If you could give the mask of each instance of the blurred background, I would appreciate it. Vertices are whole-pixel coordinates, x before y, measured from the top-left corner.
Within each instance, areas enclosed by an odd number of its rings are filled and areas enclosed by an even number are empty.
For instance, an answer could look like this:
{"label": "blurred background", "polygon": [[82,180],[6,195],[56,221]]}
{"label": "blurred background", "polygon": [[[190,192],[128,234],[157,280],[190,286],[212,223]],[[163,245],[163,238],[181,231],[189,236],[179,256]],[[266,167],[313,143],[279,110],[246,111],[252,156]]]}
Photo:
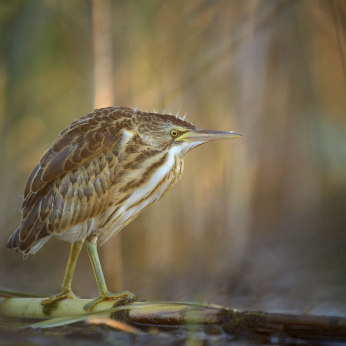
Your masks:
{"label": "blurred background", "polygon": [[[53,238],[35,255],[24,261],[5,249],[6,240],[19,224],[23,190],[28,175],[59,132],[75,119],[98,107],[120,105],[151,111],[179,113],[199,128],[236,131],[244,134],[244,138],[231,141],[214,142],[197,148],[186,157],[183,178],[164,198],[150,207],[119,234],[99,249],[110,291],[127,289],[150,301],[173,300],[209,302],[245,309],[257,309],[346,315],[346,2],[342,0],[164,0],[143,1],[79,0],[0,1],[0,238],[0,285],[30,292],[54,294],[59,292],[68,258],[70,244]],[[81,297],[97,296],[97,289],[87,254],[83,251],[77,267],[73,284],[74,292]]]}

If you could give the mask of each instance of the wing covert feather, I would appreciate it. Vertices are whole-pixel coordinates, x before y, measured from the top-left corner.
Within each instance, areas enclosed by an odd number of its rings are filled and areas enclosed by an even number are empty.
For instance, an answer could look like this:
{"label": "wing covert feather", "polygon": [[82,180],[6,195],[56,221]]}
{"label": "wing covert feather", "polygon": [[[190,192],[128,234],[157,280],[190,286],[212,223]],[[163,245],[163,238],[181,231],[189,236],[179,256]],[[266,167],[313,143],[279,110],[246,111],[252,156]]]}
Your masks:
{"label": "wing covert feather", "polygon": [[116,154],[116,147],[121,135],[120,131],[124,124],[129,126],[129,118],[133,115],[132,110],[125,107],[109,107],[104,109],[98,109],[75,121],[62,131],[46,152],[42,156],[39,163],[30,174],[25,189],[18,243],[19,250],[26,252],[34,245],[35,241],[53,233],[62,233],[71,227],[95,216],[101,211],[107,201],[107,194],[111,185],[110,169],[119,163]]}

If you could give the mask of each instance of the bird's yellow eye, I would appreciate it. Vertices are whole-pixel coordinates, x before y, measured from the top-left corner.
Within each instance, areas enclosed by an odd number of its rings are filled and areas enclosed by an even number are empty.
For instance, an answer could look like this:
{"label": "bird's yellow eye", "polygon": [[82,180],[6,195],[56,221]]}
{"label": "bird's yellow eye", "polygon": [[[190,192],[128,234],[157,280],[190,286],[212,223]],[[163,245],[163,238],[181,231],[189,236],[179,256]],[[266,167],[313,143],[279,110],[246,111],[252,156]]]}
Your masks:
{"label": "bird's yellow eye", "polygon": [[175,138],[179,136],[179,131],[175,129],[173,129],[170,131],[170,135]]}

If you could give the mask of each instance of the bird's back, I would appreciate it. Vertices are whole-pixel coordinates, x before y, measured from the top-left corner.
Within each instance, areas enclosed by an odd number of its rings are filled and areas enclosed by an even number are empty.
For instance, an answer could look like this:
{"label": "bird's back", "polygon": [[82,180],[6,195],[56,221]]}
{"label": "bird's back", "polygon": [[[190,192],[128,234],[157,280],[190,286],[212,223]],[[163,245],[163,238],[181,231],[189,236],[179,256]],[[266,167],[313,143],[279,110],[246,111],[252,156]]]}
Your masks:
{"label": "bird's back", "polygon": [[62,233],[71,227],[86,221],[102,211],[111,182],[112,174],[118,164],[117,144],[120,140],[122,128],[130,128],[130,119],[132,115],[132,110],[125,107],[110,107],[102,109],[98,109],[76,120],[63,130],[41,158],[39,163],[30,174],[26,184],[22,209],[22,217],[20,225],[10,238],[7,244],[7,248],[18,248],[20,252],[28,253],[36,241],[57,233]]}

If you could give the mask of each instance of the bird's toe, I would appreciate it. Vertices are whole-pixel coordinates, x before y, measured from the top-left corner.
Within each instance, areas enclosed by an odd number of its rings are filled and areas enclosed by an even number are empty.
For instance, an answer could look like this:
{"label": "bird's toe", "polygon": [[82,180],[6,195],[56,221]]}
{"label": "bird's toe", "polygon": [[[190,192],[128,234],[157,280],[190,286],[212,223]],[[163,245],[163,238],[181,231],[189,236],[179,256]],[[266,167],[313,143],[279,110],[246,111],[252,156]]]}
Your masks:
{"label": "bird's toe", "polygon": [[42,309],[45,315],[50,315],[52,311],[56,309],[61,301],[65,299],[78,299],[78,297],[71,291],[64,291],[54,296],[46,298],[41,301],[40,305],[42,305]]}
{"label": "bird's toe", "polygon": [[87,312],[91,312],[96,305],[104,301],[111,300],[112,300],[116,301],[117,305],[125,305],[132,301],[135,297],[136,296],[132,293],[128,291],[124,291],[120,293],[110,293],[108,292],[101,295],[84,306],[83,305],[83,309]]}

